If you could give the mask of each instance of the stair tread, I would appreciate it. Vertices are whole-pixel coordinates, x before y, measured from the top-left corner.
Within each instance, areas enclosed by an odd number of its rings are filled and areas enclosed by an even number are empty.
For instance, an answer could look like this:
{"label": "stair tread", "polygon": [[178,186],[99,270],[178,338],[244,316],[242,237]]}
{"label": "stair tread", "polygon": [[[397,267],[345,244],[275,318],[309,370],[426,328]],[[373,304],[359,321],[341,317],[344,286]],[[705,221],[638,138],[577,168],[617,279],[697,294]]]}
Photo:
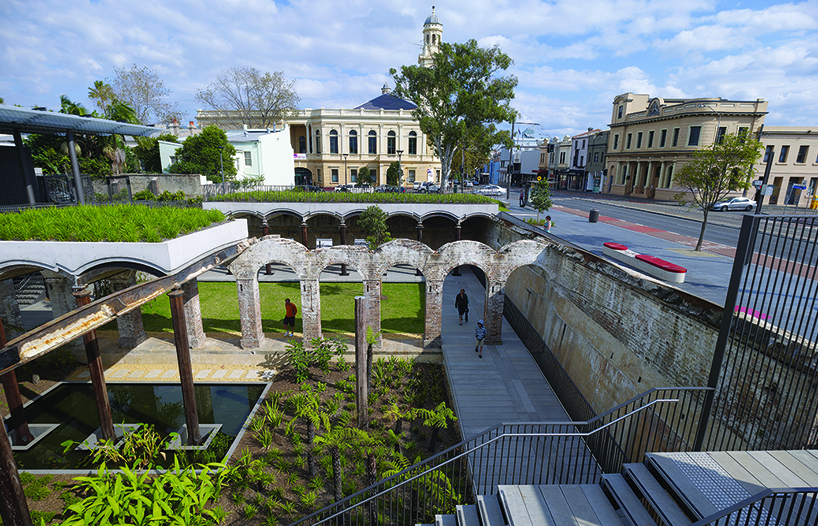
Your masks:
{"label": "stair tread", "polygon": [[618,503],[626,514],[636,526],[657,526],[638,498],[633,492],[624,477],[620,474],[607,474],[602,477],[604,486],[605,484],[611,492]]}
{"label": "stair tread", "polygon": [[706,517],[719,511],[707,497],[690,480],[676,465],[673,459],[660,455],[650,453],[645,456],[650,463],[680,498],[684,501],[686,506],[700,519]]}
{"label": "stair tread", "polygon": [[505,526],[505,520],[503,516],[500,503],[496,495],[478,495],[477,500],[477,504],[480,515],[482,526]]}
{"label": "stair tread", "polygon": [[457,526],[480,526],[480,522],[477,505],[456,505]]}
{"label": "stair tread", "polygon": [[541,493],[535,486],[517,486],[501,485],[497,487],[509,526],[557,526],[550,514]]}
{"label": "stair tread", "polygon": [[692,523],[684,512],[656,479],[650,471],[647,466],[641,463],[630,464],[625,465],[624,468],[629,477],[636,483],[642,493],[650,502],[655,512],[662,516],[663,520],[670,526],[686,526]]}
{"label": "stair tread", "polygon": [[548,509],[555,523],[561,526],[578,526],[578,521],[573,511],[566,500],[566,498],[558,485],[544,485],[538,487],[541,493]]}
{"label": "stair tread", "polygon": [[435,515],[435,526],[457,526],[457,520],[455,515],[449,514],[443,515],[437,514],[439,515]]}
{"label": "stair tread", "polygon": [[[602,490],[599,485],[562,485],[540,486],[541,491],[552,514],[559,524],[579,524],[585,526],[622,526],[622,522],[607,497]],[[555,508],[554,502],[558,502],[559,507],[565,506],[562,512],[570,514],[571,520],[563,521],[557,518],[558,512]],[[584,490],[592,488],[587,494]]]}

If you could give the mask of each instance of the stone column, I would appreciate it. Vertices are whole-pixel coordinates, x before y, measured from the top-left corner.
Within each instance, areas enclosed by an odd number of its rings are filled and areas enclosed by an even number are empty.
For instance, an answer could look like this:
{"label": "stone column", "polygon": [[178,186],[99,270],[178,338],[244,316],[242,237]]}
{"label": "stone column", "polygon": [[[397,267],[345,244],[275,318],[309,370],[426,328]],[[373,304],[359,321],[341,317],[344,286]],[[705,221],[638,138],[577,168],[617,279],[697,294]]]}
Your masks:
{"label": "stone column", "polygon": [[[117,324],[119,335],[119,347],[132,349],[146,340],[147,336],[144,330],[141,308],[138,307],[127,313],[117,317]],[[111,284],[114,292],[121,291],[136,284],[136,271],[130,270],[119,274],[110,278]]]}
{"label": "stone column", "polygon": [[[268,224],[266,220],[262,220],[262,233],[265,237],[269,235],[269,229]],[[266,263],[265,268],[265,274],[268,275],[272,275],[273,273],[271,267],[271,263]]]}
{"label": "stone column", "polygon": [[264,334],[262,330],[262,321],[260,309],[260,302],[259,285],[255,276],[249,279],[236,279],[238,292],[239,312],[242,331],[241,348],[258,348],[264,339]]}
{"label": "stone column", "polygon": [[13,281],[12,279],[8,279],[0,281],[0,319],[7,325],[18,327],[22,325],[21,312],[16,297]]}
{"label": "stone column", "polygon": [[187,329],[188,343],[191,348],[197,348],[203,345],[206,338],[203,327],[197,279],[195,278],[182,284],[181,288],[183,293],[182,299]]}
{"label": "stone column", "polygon": [[381,328],[381,280],[363,280],[366,313],[365,322],[372,330],[374,334],[378,334],[376,345],[381,346],[382,342],[382,338],[379,332]]}
{"label": "stone column", "polygon": [[52,317],[55,319],[75,309],[76,301],[72,294],[73,280],[55,272],[44,270],[41,272],[44,278],[48,297],[52,308]]}
{"label": "stone column", "polygon": [[[346,226],[345,221],[346,220],[342,219],[340,225],[340,245],[346,245]],[[340,276],[348,276],[347,268],[346,264],[342,263],[341,266],[341,271]]]}
{"label": "stone column", "polygon": [[442,305],[443,280],[433,279],[426,279],[425,325],[424,338],[423,342],[424,347],[440,347],[441,343]]}
{"label": "stone column", "polygon": [[[455,227],[456,241],[460,241],[461,239],[461,225],[459,221]],[[454,276],[460,276],[459,266],[458,266],[453,269],[452,274]]]}
{"label": "stone column", "polygon": [[300,282],[301,298],[301,311],[303,331],[303,339],[305,343],[309,342],[314,338],[320,338],[322,334],[321,329],[320,302],[319,283],[317,279],[302,279]]}
{"label": "stone column", "polygon": [[[418,223],[416,227],[417,233],[417,241],[421,243],[423,242],[423,229],[424,227],[422,221],[418,221]],[[418,276],[422,275],[421,271],[417,268],[416,271],[415,275]]]}
{"label": "stone column", "polygon": [[483,317],[487,333],[485,344],[502,344],[502,327],[504,304],[504,290],[505,280],[498,280],[487,275],[487,283]]}

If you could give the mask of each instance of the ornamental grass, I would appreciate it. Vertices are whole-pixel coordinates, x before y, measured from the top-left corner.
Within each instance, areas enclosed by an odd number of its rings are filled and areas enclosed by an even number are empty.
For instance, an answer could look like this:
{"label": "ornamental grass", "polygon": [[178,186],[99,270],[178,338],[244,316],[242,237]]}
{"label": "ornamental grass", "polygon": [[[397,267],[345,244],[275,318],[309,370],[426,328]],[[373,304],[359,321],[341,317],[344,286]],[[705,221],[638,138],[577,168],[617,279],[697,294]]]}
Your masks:
{"label": "ornamental grass", "polygon": [[17,213],[0,214],[0,240],[26,241],[30,240],[80,242],[140,242],[157,243],[196,231],[225,220],[221,211],[170,207],[153,208],[124,204],[111,206],[80,206],[61,208],[54,207],[30,209]]}
{"label": "ornamental grass", "polygon": [[375,192],[358,193],[346,192],[313,192],[291,191],[249,191],[220,195],[209,198],[212,201],[251,202],[304,202],[327,203],[381,203],[434,204],[490,204],[499,202],[485,196],[474,194],[455,193],[449,194],[430,194]]}

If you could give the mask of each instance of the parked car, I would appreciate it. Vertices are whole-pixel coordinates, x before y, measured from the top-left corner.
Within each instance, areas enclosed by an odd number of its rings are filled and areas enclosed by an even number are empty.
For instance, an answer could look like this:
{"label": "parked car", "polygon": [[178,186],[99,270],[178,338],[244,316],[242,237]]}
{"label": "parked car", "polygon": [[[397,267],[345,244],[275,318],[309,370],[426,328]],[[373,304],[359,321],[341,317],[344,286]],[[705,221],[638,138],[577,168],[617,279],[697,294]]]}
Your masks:
{"label": "parked car", "polygon": [[419,193],[439,193],[441,187],[430,182],[422,182],[418,187],[417,182],[415,186],[415,191]]}
{"label": "parked car", "polygon": [[335,191],[338,192],[348,192],[354,187],[350,184],[345,184],[343,185],[339,185],[335,187]]}
{"label": "parked car", "polygon": [[298,185],[300,186],[296,186],[296,188],[306,192],[324,192],[323,188],[317,186],[307,185]]}
{"label": "parked car", "polygon": [[733,210],[737,210],[750,211],[754,210],[756,206],[756,202],[746,197],[737,197],[733,198],[723,199],[713,204],[712,210],[724,211]]}
{"label": "parked car", "polygon": [[502,188],[496,185],[488,185],[475,191],[476,193],[487,196],[501,196],[504,192]]}
{"label": "parked car", "polygon": [[473,186],[473,182],[468,180],[463,183],[464,188],[465,187],[471,187]]}

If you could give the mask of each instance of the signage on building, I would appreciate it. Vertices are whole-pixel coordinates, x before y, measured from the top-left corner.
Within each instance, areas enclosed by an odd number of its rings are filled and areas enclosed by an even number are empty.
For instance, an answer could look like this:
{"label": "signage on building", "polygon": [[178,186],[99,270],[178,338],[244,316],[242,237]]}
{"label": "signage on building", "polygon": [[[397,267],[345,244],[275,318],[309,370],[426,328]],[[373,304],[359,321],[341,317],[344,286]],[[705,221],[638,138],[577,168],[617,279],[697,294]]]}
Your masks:
{"label": "signage on building", "polygon": [[763,186],[763,181],[761,180],[753,180],[752,183],[753,187],[757,188],[761,188],[762,184]]}
{"label": "signage on building", "polygon": [[294,159],[297,160],[305,160],[307,159],[307,155],[302,153],[295,153],[294,155]]}
{"label": "signage on building", "polygon": [[794,189],[802,190],[806,190],[807,186],[804,184],[795,184],[791,187]]}

